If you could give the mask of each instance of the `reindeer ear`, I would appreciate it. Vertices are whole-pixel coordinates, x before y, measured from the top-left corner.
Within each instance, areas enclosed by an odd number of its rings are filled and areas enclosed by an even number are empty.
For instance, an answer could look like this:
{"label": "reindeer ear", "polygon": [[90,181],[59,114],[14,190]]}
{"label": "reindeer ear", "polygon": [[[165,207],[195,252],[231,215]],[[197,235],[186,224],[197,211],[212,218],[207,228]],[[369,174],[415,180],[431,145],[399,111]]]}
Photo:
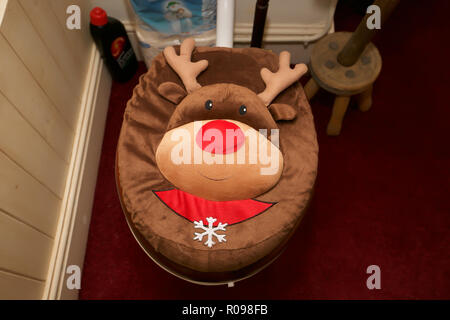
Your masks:
{"label": "reindeer ear", "polygon": [[271,104],[268,108],[275,121],[284,120],[291,120],[295,119],[297,115],[297,111],[290,105],[281,103],[273,103],[275,104]]}
{"label": "reindeer ear", "polygon": [[182,87],[177,84],[173,82],[165,82],[158,86],[158,91],[160,95],[177,105],[182,101],[187,94],[187,93]]}

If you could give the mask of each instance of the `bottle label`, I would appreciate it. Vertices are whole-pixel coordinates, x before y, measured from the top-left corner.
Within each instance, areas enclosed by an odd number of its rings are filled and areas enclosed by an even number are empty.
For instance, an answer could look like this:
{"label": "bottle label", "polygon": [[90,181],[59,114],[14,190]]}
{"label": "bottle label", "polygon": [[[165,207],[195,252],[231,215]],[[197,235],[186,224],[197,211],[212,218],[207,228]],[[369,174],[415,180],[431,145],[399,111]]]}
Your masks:
{"label": "bottle label", "polygon": [[111,47],[111,53],[114,58],[117,59],[122,53],[123,52],[126,41],[126,40],[123,36],[117,38],[112,42]]}
{"label": "bottle label", "polygon": [[123,69],[127,66],[130,61],[130,58],[132,58],[134,54],[134,53],[131,47],[127,51],[122,53],[117,60],[118,63],[121,68]]}
{"label": "bottle label", "polygon": [[124,69],[127,64],[128,64],[129,60],[133,55],[133,51],[131,47],[126,50],[125,52],[126,46],[126,39],[122,36],[114,40],[111,45],[111,53],[114,59],[116,59],[117,63],[119,64],[120,68]]}

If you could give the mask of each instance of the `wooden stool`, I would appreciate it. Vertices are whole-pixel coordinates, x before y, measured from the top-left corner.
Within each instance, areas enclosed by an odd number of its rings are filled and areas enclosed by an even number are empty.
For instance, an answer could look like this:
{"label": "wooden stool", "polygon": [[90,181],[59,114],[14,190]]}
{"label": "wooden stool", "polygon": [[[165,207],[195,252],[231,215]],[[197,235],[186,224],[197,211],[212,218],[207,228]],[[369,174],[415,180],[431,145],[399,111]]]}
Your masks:
{"label": "wooden stool", "polygon": [[357,62],[348,67],[343,65],[338,62],[338,55],[353,34],[350,32],[338,32],[327,36],[316,43],[311,54],[310,69],[312,77],[305,87],[305,92],[308,99],[313,98],[320,88],[336,95],[330,120],[327,129],[327,135],[339,135],[341,130],[343,118],[350,102],[350,97],[355,96],[360,110],[365,111],[369,110],[372,104],[372,87],[381,70],[382,60],[378,50],[371,42],[367,45]]}
{"label": "wooden stool", "polygon": [[[376,0],[358,26],[354,33],[340,32],[328,35],[316,43],[311,54],[310,69],[312,77],[305,87],[306,97],[310,99],[322,88],[336,95],[330,120],[327,129],[328,135],[339,135],[342,127],[342,121],[349,104],[351,96],[356,96],[360,111],[368,111],[372,104],[372,87],[381,70],[382,60],[377,48],[370,42],[372,38],[398,5],[399,0]],[[378,8],[378,15],[374,17],[380,19],[380,25],[376,28],[368,23],[369,18],[373,20],[369,13]]]}

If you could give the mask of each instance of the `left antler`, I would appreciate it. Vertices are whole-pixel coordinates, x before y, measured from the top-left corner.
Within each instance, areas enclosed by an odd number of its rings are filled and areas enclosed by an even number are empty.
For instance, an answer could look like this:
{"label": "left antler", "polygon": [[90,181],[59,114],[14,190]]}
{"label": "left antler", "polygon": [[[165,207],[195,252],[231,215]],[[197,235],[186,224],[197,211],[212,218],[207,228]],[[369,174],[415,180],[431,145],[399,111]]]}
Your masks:
{"label": "left antler", "polygon": [[294,69],[290,69],[290,53],[286,51],[280,52],[279,63],[279,68],[277,72],[273,73],[266,68],[261,69],[261,76],[266,86],[265,90],[257,95],[264,102],[266,106],[269,106],[272,101],[276,98],[276,96],[296,81],[300,79],[302,75],[306,73],[308,69],[305,64],[297,64]]}
{"label": "left antler", "polygon": [[208,60],[203,60],[196,62],[191,62],[192,53],[195,47],[195,42],[193,38],[188,38],[181,43],[180,50],[180,55],[177,55],[173,47],[166,47],[164,50],[164,55],[168,63],[180,77],[188,93],[191,93],[197,89],[201,88],[201,86],[196,79],[198,75],[208,67]]}

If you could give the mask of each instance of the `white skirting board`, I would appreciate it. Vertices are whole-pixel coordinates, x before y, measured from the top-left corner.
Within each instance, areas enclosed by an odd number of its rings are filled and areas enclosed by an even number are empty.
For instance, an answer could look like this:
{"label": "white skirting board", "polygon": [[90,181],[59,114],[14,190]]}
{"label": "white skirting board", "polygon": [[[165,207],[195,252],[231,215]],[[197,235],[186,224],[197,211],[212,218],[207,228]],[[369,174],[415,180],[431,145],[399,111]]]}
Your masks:
{"label": "white skirting board", "polygon": [[67,178],[64,196],[61,207],[54,247],[49,266],[49,271],[42,299],[78,299],[78,290],[69,290],[66,285],[66,279],[71,275],[66,273],[67,267],[71,265],[79,266],[82,271],[94,196],[105,125],[112,82],[111,76],[104,65],[96,48],[92,46],[90,65],[86,77],[84,94],[82,100]]}

